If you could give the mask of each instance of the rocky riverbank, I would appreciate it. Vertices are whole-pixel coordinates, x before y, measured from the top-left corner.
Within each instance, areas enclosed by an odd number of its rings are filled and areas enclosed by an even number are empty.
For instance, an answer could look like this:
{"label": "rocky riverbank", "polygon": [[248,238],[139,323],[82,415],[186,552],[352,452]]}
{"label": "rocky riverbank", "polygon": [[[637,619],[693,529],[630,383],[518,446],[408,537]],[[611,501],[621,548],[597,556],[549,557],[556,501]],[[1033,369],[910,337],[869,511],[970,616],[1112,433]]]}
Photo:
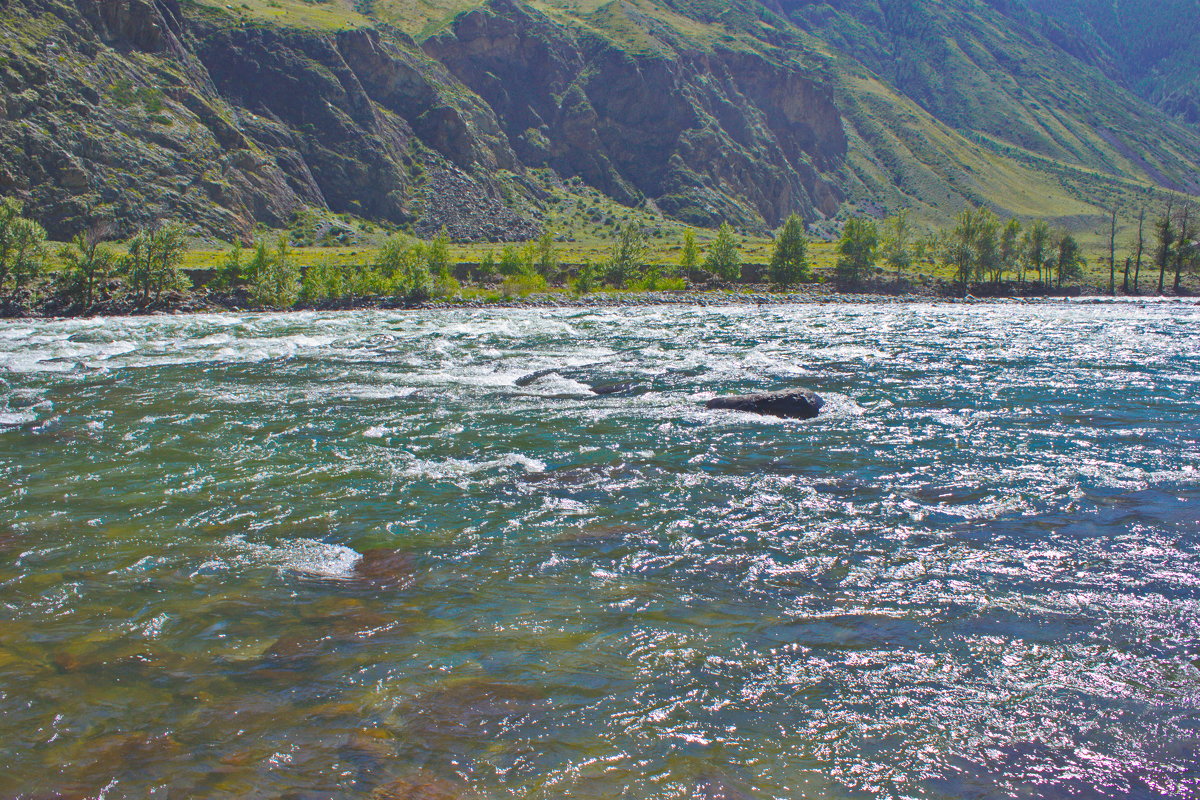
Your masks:
{"label": "rocky riverbank", "polygon": [[[362,298],[314,305],[301,303],[288,311],[317,311],[390,309],[585,308],[642,307],[672,305],[726,306],[741,305],[777,306],[806,303],[885,304],[942,302],[963,303],[1049,302],[1066,300],[1105,302],[1112,299],[1106,294],[1073,288],[1070,292],[1048,295],[956,296],[930,291],[842,291],[824,284],[813,284],[785,292],[772,291],[766,286],[749,286],[723,290],[631,291],[596,292],[584,295],[555,291],[519,297],[505,297],[492,293],[467,294],[456,298],[413,303],[391,297]],[[245,297],[201,290],[193,293],[173,293],[147,305],[138,305],[125,299],[104,302],[89,308],[59,304],[54,298],[34,303],[0,299],[0,319],[41,318],[62,318],[268,311],[248,303]],[[1162,300],[1195,303],[1200,301],[1194,297],[1122,297],[1121,301]]]}

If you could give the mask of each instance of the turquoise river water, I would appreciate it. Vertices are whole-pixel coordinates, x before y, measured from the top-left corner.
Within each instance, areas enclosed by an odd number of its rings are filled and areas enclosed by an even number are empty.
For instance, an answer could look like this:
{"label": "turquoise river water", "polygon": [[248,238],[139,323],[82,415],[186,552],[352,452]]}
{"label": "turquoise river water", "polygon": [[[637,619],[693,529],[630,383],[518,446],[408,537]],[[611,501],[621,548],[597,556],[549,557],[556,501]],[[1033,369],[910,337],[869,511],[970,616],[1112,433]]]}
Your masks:
{"label": "turquoise river water", "polygon": [[[321,313],[0,322],[0,798],[492,799],[1200,798],[1200,306],[1179,303],[1035,305],[901,305]],[[712,394],[800,385],[824,394],[828,413],[812,423],[784,422],[703,410]],[[629,382],[627,391],[596,397],[588,386]]]}

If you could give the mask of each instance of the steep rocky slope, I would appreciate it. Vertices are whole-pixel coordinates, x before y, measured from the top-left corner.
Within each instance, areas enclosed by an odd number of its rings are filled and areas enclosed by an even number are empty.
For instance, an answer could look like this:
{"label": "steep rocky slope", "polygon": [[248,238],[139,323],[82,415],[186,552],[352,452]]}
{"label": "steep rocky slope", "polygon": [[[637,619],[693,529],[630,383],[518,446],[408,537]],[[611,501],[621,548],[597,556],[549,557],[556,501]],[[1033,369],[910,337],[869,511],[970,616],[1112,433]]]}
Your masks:
{"label": "steep rocky slope", "polygon": [[1030,9],[1043,16],[1038,21],[1051,37],[1080,58],[1101,68],[1109,75],[1167,112],[1191,123],[1200,125],[1200,0],[1027,0]]}
{"label": "steep rocky slope", "polygon": [[408,41],[370,29],[318,32],[237,22],[172,0],[81,0],[71,3],[34,0],[3,7],[0,61],[5,97],[0,117],[0,192],[21,195],[54,236],[66,237],[95,220],[111,219],[131,227],[163,216],[186,220],[200,231],[227,239],[250,232],[256,222],[279,226],[304,205],[433,230],[444,221],[429,212],[450,194],[466,212],[453,219],[454,234],[465,238],[530,236],[538,226],[505,200],[496,172],[516,166],[493,113],[468,92],[457,91],[449,74]]}
{"label": "steep rocky slope", "polygon": [[1106,18],[1091,0],[1070,0],[1049,17],[1038,0],[281,0],[0,0],[0,193],[22,196],[55,237],[64,237],[99,219],[120,220],[127,228],[163,217],[182,219],[204,234],[226,239],[248,235],[256,223],[279,227],[306,205],[430,233],[445,225],[457,239],[524,239],[538,233],[537,204],[547,183],[579,179],[623,203],[703,226],[727,219],[747,229],[767,229],[794,211],[814,220],[855,209],[882,212],[908,205],[930,219],[977,202],[1011,214],[1046,216],[1086,229],[1113,204],[1132,209],[1147,192],[1200,191],[1200,129],[1171,118],[1162,108],[1188,118],[1186,96],[1159,96],[1142,73],[1106,38]]}
{"label": "steep rocky slope", "polygon": [[[842,195],[821,172],[836,171],[846,156],[847,142],[830,90],[794,65],[777,63],[751,51],[719,48],[701,50],[666,29],[644,24],[651,51],[637,54],[585,29],[559,24],[543,13],[508,0],[501,0],[458,17],[447,31],[424,42],[426,50],[494,108],[524,165],[551,167],[560,174],[578,176],[626,204],[652,198],[665,213],[695,224],[714,225],[726,220],[745,226],[776,225],[792,211],[833,215]],[[605,11],[623,16],[632,27],[641,23],[633,9],[619,5]]]}

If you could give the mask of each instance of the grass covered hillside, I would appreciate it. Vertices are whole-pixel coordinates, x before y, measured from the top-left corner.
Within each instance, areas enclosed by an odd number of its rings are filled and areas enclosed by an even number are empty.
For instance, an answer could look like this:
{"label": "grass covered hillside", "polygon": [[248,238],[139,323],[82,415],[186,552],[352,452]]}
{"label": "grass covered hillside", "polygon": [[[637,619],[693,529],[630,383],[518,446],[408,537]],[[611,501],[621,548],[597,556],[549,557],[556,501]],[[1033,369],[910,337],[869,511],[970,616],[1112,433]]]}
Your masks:
{"label": "grass covered hillside", "polygon": [[[0,195],[16,197],[59,240],[102,223],[125,233],[158,219],[180,220],[201,238],[247,238],[257,226],[286,228],[307,211],[340,215],[429,237],[445,226],[456,241],[528,240],[542,231],[551,196],[583,208],[597,194],[647,219],[710,228],[727,221],[748,232],[766,233],[797,212],[821,233],[851,214],[883,215],[907,207],[921,220],[937,224],[968,205],[985,206],[1004,216],[1047,218],[1090,235],[1116,206],[1126,225],[1143,203],[1200,191],[1200,128],[1189,123],[1187,57],[1194,45],[1186,0],[1162,3],[1014,0],[486,0],[29,0],[0,4]],[[1164,41],[1178,60],[1154,59],[1154,41]]]}

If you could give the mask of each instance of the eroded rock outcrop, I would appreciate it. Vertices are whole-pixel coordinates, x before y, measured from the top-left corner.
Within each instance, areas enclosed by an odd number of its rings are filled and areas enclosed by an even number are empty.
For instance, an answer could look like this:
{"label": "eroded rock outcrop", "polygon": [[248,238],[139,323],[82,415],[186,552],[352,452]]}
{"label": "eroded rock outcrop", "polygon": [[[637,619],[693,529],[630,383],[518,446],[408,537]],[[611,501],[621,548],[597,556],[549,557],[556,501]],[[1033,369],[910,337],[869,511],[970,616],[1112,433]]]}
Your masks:
{"label": "eroded rock outcrop", "polygon": [[[529,166],[548,166],[564,176],[576,176],[626,204],[652,198],[664,212],[693,223],[712,224],[727,219],[748,226],[774,225],[794,210],[811,217],[835,213],[842,196],[822,171],[835,169],[846,155],[847,140],[830,90],[795,66],[776,63],[754,52],[729,50],[700,50],[665,31],[647,25],[658,46],[647,53],[625,49],[582,28],[568,26],[514,0],[493,0],[487,6],[457,18],[449,29],[425,42],[424,49],[488,102],[499,118],[520,160]],[[634,14],[619,3],[602,12]]]}
{"label": "eroded rock outcrop", "polygon": [[531,206],[538,193],[526,169],[546,166],[562,177],[578,177],[626,205],[653,200],[664,213],[688,222],[711,224],[727,219],[747,227],[771,227],[789,213],[833,214],[842,198],[830,177],[846,154],[846,137],[829,89],[799,68],[750,51],[700,48],[625,4],[611,4],[594,13],[633,16],[615,22],[644,27],[654,46],[645,51],[619,46],[581,23],[556,20],[515,0],[493,0],[421,45],[385,24],[336,30],[299,29],[239,19],[238,12],[169,0],[30,0],[0,6],[0,194],[19,195],[55,238],[63,239],[103,218],[122,222],[121,236],[156,219],[173,218],[220,238],[248,237],[256,222],[285,227],[296,210],[309,206],[401,225],[427,236],[445,226],[457,240],[525,240],[541,233]]}
{"label": "eroded rock outcrop", "polygon": [[[256,222],[285,227],[294,211],[309,206],[433,230],[446,223],[458,238],[524,239],[539,231],[520,204],[503,203],[496,172],[520,168],[492,111],[400,33],[370,29],[323,32],[236,23],[222,14],[169,1],[32,0],[0,8],[0,194],[20,196],[54,238],[64,239],[100,220],[119,220],[118,236],[163,217],[185,221],[194,231],[227,239],[248,235]],[[457,176],[453,189],[430,203],[431,176]],[[455,218],[430,219],[450,207]]]}

